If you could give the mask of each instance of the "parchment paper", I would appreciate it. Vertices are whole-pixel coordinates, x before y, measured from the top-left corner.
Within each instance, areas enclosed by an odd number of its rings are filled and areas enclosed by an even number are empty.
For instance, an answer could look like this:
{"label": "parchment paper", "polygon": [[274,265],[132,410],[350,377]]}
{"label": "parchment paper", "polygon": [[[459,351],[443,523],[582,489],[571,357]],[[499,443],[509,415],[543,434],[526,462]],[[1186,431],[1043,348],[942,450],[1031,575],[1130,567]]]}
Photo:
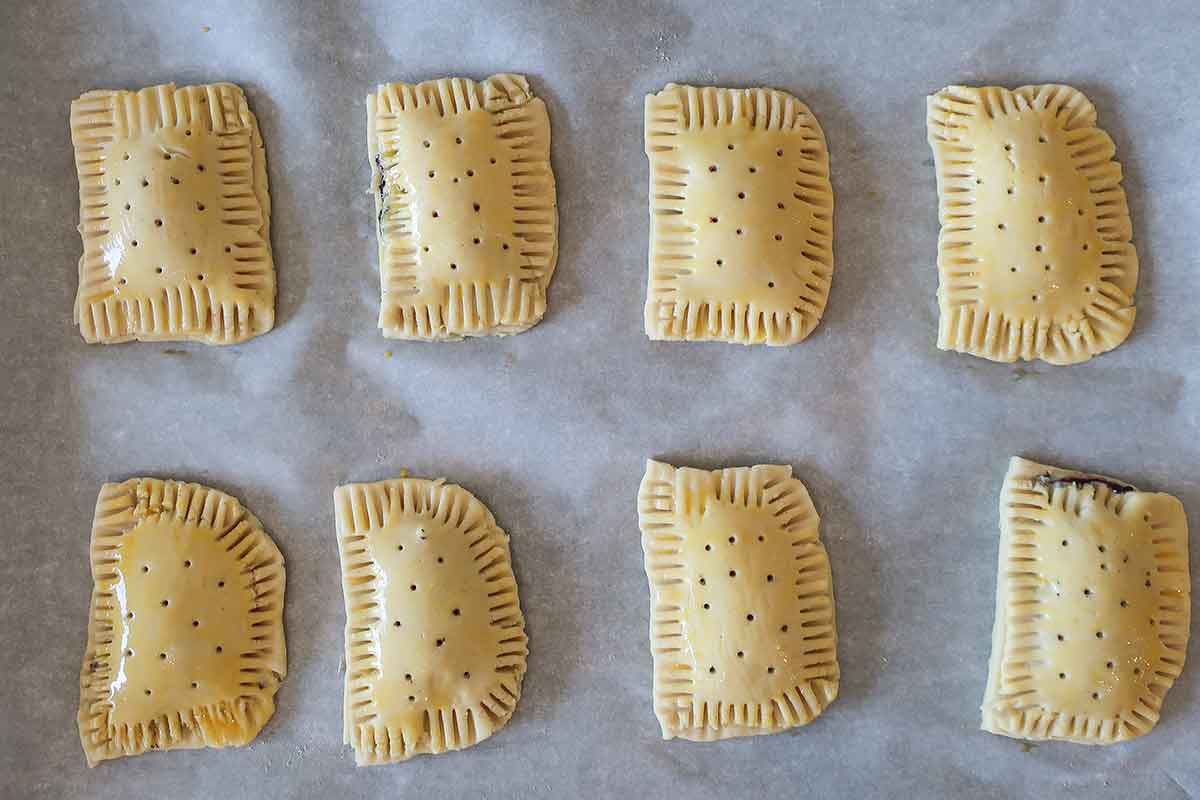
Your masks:
{"label": "parchment paper", "polygon": [[[0,17],[0,334],[4,343],[0,391],[0,797],[747,797],[1191,797],[1200,794],[1200,661],[1195,646],[1154,733],[1126,746],[1024,745],[977,730],[993,616],[999,487],[1010,454],[1107,474],[1182,497],[1195,531],[1200,507],[1197,319],[1199,6],[1191,2],[911,3],[671,2],[82,2],[6,2]],[[936,200],[923,97],[950,82],[1016,84],[1070,82],[1093,99],[1123,161],[1141,267],[1136,330],[1122,347],[1081,367],[1005,366],[935,350]],[[264,523],[286,555],[289,668],[274,717],[249,748],[151,754],[86,769],[74,722],[90,585],[86,543],[99,484],[141,474],[197,480],[236,494]],[[243,345],[84,345],[70,319],[80,241],[67,105],[85,89],[232,80],[245,88],[267,144],[279,289],[277,330]],[[647,456],[692,466],[791,463],[812,492],[834,569],[842,671],[841,697],[815,723],[794,733],[708,744],[662,741],[651,709],[648,595],[636,518],[635,492]],[[342,607],[330,496],[337,483],[393,477],[400,469],[459,482],[481,497],[510,535],[530,639],[529,675],[513,721],[490,740],[465,752],[358,771],[341,739]],[[385,341],[374,326],[379,295],[362,98],[379,81],[523,71],[550,109],[561,218],[561,254],[544,322],[519,337],[434,345]],[[648,222],[642,96],[670,81],[780,87],[806,100],[830,140],[836,204],[835,276],[827,314],[813,337],[793,349],[649,342],[642,332]]]}

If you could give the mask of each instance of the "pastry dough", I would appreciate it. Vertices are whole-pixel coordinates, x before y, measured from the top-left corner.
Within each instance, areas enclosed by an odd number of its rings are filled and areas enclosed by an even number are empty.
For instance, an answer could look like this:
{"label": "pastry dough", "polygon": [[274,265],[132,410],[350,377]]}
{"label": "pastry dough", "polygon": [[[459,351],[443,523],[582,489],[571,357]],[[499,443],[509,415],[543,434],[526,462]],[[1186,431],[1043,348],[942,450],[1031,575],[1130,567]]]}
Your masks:
{"label": "pastry dough", "polygon": [[941,229],[938,255],[940,320],[937,346],[1004,362],[1039,359],[1054,364],[1073,364],[1114,348],[1127,338],[1135,318],[1134,295],[1139,267],[1113,140],[1096,126],[1096,110],[1081,92],[1064,85],[1039,85],[1016,89],[949,87],[928,98],[928,133],[936,164]]}
{"label": "pastry dough", "polygon": [[274,712],[273,696],[287,669],[282,616],[285,574],[282,556],[257,519],[227,494],[195,484],[144,478],[103,485],[97,502],[90,552],[94,582],[88,628],[88,643],[83,662],[78,725],[89,766],[107,759],[154,750],[241,745],[250,742]]}
{"label": "pastry dough", "polygon": [[805,488],[787,466],[758,466],[705,471],[649,461],[639,494],[639,518],[651,597],[651,639],[654,663],[654,706],[665,738],[704,740],[772,733],[812,721],[836,698],[839,682],[830,562],[818,535],[819,519]]}
{"label": "pastry dough", "polygon": [[177,89],[172,83],[137,91],[89,91],[71,104],[71,127],[80,186],[80,230],[83,242],[75,317],[85,341],[110,343],[131,340],[198,340],[213,344],[233,344],[269,331],[274,323],[275,278],[269,235],[270,206],[263,142],[240,87],[221,82]]}
{"label": "pastry dough", "polygon": [[668,84],[662,92],[647,96],[645,107],[645,145],[650,164],[651,245],[645,321],[647,337],[663,340],[717,340],[747,344],[791,345],[802,340],[814,330],[825,308],[833,269],[832,240],[833,195],[829,177],[829,156],[823,132],[809,109],[793,96],[770,88],[741,90]]}
{"label": "pastry dough", "polygon": [[464,488],[441,481],[404,478],[338,487],[334,496],[347,620],[344,741],[354,747],[358,766],[401,761],[416,755],[465,748],[485,739],[509,721],[519,697],[526,663],[526,637],[506,534],[498,527],[490,511]]}
{"label": "pastry dough", "polygon": [[1164,697],[1183,667],[1188,637],[1190,608],[1188,566],[1187,519],[1181,502],[1168,494],[1143,492],[1107,477],[1065,471],[1013,457],[1006,477],[1000,505],[1001,531],[997,608],[987,689],[983,703],[982,728],[991,732],[1023,739],[1057,739],[1089,744],[1110,744],[1140,736],[1155,726]]}
{"label": "pastry dough", "polygon": [[534,97],[524,76],[501,73],[481,82],[449,77],[417,84],[387,83],[367,97],[369,155],[372,165],[372,192],[375,197],[382,296],[379,325],[386,337],[409,339],[458,339],[466,336],[514,334],[534,326],[546,312],[546,293],[557,259],[557,216],[555,182],[549,159],[550,127],[544,102]]}

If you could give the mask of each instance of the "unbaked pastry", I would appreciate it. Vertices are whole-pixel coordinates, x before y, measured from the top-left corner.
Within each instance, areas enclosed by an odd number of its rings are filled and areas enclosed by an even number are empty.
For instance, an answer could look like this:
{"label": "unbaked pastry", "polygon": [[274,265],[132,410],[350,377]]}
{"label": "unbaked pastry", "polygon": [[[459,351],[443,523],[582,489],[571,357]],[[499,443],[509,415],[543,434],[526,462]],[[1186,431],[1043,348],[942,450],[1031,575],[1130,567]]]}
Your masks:
{"label": "unbaked pastry", "polygon": [[1013,457],[1006,477],[1000,504],[1001,534],[996,616],[987,687],[982,708],[982,727],[990,732],[1023,739],[1057,739],[1089,744],[1110,744],[1141,736],[1156,724],[1164,697],[1183,667],[1189,632],[1188,523],[1181,501],[1167,494],[1144,492],[1108,477],[1072,472]]}
{"label": "unbaked pastry", "polygon": [[229,495],[197,484],[142,478],[103,486],[97,502],[90,549],[94,586],[90,607],[87,648],[83,659],[78,726],[89,767],[103,760],[155,750],[242,745],[251,741],[274,712],[273,697],[287,669],[282,615],[285,577],[283,557],[257,519]]}
{"label": "unbaked pastry", "polygon": [[490,511],[466,489],[443,481],[405,478],[337,487],[334,498],[346,611],[344,741],[353,746],[358,766],[401,761],[422,753],[437,753],[464,748],[484,740],[509,721],[519,697],[526,664],[527,643],[506,534],[498,527]]}
{"label": "unbaked pastry", "polygon": [[832,239],[833,196],[829,176],[829,156],[823,132],[807,106],[789,94],[768,88],[742,90],[669,84],[663,91],[647,96],[645,104],[645,147],[650,163],[651,234],[645,327],[648,338],[663,340],[717,340],[746,344],[790,345],[802,340],[814,330],[825,308],[833,270]]}
{"label": "unbaked pastry", "polygon": [[812,721],[836,698],[839,682],[830,562],[818,534],[819,520],[806,489],[787,466],[764,465],[707,471],[649,461],[639,492],[639,519],[651,596],[650,633],[654,664],[654,706],[664,737],[708,740],[776,732]]}
{"label": "unbaked pastry", "polygon": [[83,240],[75,318],[85,341],[111,343],[132,340],[199,340],[213,345],[239,342],[269,331],[274,325],[275,279],[269,235],[270,204],[263,141],[241,89],[229,82],[180,88],[168,84],[136,91],[89,91],[71,104],[71,128],[80,187],[80,232]]}
{"label": "unbaked pastry", "polygon": [[1040,85],[1009,89],[951,86],[928,98],[928,134],[936,166],[941,229],[938,254],[940,319],[937,346],[1004,362],[1039,359],[1054,364],[1073,364],[1114,348],[1127,338],[1134,321],[1138,261],[1114,143],[1096,124],[1096,110],[1080,91],[1064,85]]}
{"label": "unbaked pastry", "polygon": [[524,76],[500,73],[480,83],[460,78],[447,78],[414,84],[388,83],[367,97],[369,157],[371,161],[382,293],[379,326],[387,337],[407,339],[459,339],[465,336],[514,334],[533,326],[545,315],[547,290],[557,259],[557,215],[555,182],[549,158],[550,126],[544,102],[534,97]]}

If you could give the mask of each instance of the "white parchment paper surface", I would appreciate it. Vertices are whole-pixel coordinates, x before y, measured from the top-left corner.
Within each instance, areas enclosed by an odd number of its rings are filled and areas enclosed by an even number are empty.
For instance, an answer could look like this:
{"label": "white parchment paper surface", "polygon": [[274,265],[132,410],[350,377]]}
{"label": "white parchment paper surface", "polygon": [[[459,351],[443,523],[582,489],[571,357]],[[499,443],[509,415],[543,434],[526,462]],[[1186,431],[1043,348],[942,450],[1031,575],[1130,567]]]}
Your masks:
{"label": "white parchment paper surface", "polygon": [[[1200,338],[1198,334],[1200,5],[1188,2],[683,2],[679,0],[438,2],[3,2],[0,36],[0,797],[304,797],[1200,797],[1200,660],[1196,645],[1153,734],[1126,746],[1027,745],[977,731],[993,619],[999,487],[1010,454],[1098,472],[1180,496],[1200,530]],[[936,190],[924,124],[926,95],[949,83],[1072,83],[1092,98],[1123,162],[1141,269],[1136,330],[1120,349],[1080,366],[1002,365],[936,350]],[[286,556],[289,669],[274,718],[248,748],[154,754],[86,768],[74,723],[89,592],[87,538],[99,484],[142,474],[196,480],[236,494],[262,521]],[[216,81],[240,83],[260,121],[268,155],[279,299],[276,331],[243,345],[84,345],[70,319],[81,242],[67,106],[83,90]],[[816,723],[792,733],[709,744],[661,741],[649,698],[648,596],[636,518],[635,493],[647,456],[696,467],[790,463],[812,493],[834,569],[842,695]],[[524,694],[509,726],[466,752],[359,771],[341,741],[342,609],[331,500],[335,484],[394,476],[400,469],[459,482],[481,497],[510,535],[531,646]],[[522,71],[549,106],[561,221],[561,253],[544,322],[513,338],[432,345],[386,341],[376,330],[378,284],[362,98],[379,82]],[[792,349],[653,343],[642,334],[648,223],[642,98],[670,81],[783,88],[808,102],[829,139],[836,201],[835,278],[825,318],[812,338]]]}

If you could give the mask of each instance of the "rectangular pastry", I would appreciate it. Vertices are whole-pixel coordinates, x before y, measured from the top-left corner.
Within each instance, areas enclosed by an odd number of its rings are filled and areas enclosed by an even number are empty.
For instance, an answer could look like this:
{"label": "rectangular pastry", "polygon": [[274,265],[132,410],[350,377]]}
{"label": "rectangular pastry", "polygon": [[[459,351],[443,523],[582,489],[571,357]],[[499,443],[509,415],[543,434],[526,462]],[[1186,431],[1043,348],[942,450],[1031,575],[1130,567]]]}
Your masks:
{"label": "rectangular pastry", "polygon": [[557,215],[555,181],[549,158],[550,125],[544,102],[534,97],[524,76],[500,73],[480,83],[462,78],[446,78],[414,84],[385,83],[367,98],[369,151],[375,200],[382,298],[378,325],[386,337],[408,339],[459,339],[466,336],[514,334],[534,326],[546,312],[546,292],[557,260]]}
{"label": "rectangular pastry", "polygon": [[441,481],[404,478],[337,487],[334,498],[346,612],[344,742],[353,746],[357,765],[380,764],[470,747],[487,738],[509,721],[519,698],[526,664],[527,642],[507,537],[487,508],[464,488]]}
{"label": "rectangular pastry", "polygon": [[651,237],[645,323],[647,337],[659,340],[714,340],[746,344],[790,345],[805,339],[818,324],[826,304],[833,271],[832,236],[833,195],[829,175],[829,156],[824,134],[810,110],[794,96],[772,89],[733,89],[671,85],[645,99],[645,147],[650,163]]}
{"label": "rectangular pastry", "polygon": [[269,232],[270,206],[263,140],[241,89],[229,82],[177,88],[172,83],[136,91],[89,91],[71,104],[71,129],[80,187],[80,228],[84,249],[80,262],[75,318],[85,341],[111,343],[132,340],[195,340],[213,344],[237,343],[269,331],[274,326],[275,278]]}
{"label": "rectangular pastry", "polygon": [[94,582],[80,686],[79,731],[89,767],[104,760],[156,750],[243,745],[253,740],[274,711],[274,695],[286,671],[283,613],[285,570],[282,555],[256,518],[232,496],[197,484],[142,478],[103,486],[97,502],[90,548]]}
{"label": "rectangular pastry", "polygon": [[1181,502],[1171,495],[1140,491],[1113,478],[1064,470],[1013,457],[1005,480],[1000,504],[1001,526],[997,606],[987,687],[983,703],[982,728],[991,732],[1023,739],[1055,739],[1090,744],[1123,742],[1149,732],[1156,724],[1165,695],[1182,670],[1188,640],[1190,615],[1187,518]]}
{"label": "rectangular pastry", "polygon": [[938,253],[940,318],[937,347],[1004,362],[1039,359],[1054,364],[1075,364],[1117,347],[1129,334],[1134,323],[1138,260],[1113,140],[1096,125],[1096,109],[1081,92],[1071,87],[1051,84],[1016,88],[951,86],[928,98],[928,134],[936,167],[941,227]]}
{"label": "rectangular pastry", "polygon": [[818,534],[819,519],[805,488],[787,466],[764,465],[707,471],[648,461],[638,498],[639,518],[651,597],[650,633],[654,664],[653,703],[664,737],[703,740],[772,733],[811,722],[836,698],[839,684],[833,592],[829,560]]}

